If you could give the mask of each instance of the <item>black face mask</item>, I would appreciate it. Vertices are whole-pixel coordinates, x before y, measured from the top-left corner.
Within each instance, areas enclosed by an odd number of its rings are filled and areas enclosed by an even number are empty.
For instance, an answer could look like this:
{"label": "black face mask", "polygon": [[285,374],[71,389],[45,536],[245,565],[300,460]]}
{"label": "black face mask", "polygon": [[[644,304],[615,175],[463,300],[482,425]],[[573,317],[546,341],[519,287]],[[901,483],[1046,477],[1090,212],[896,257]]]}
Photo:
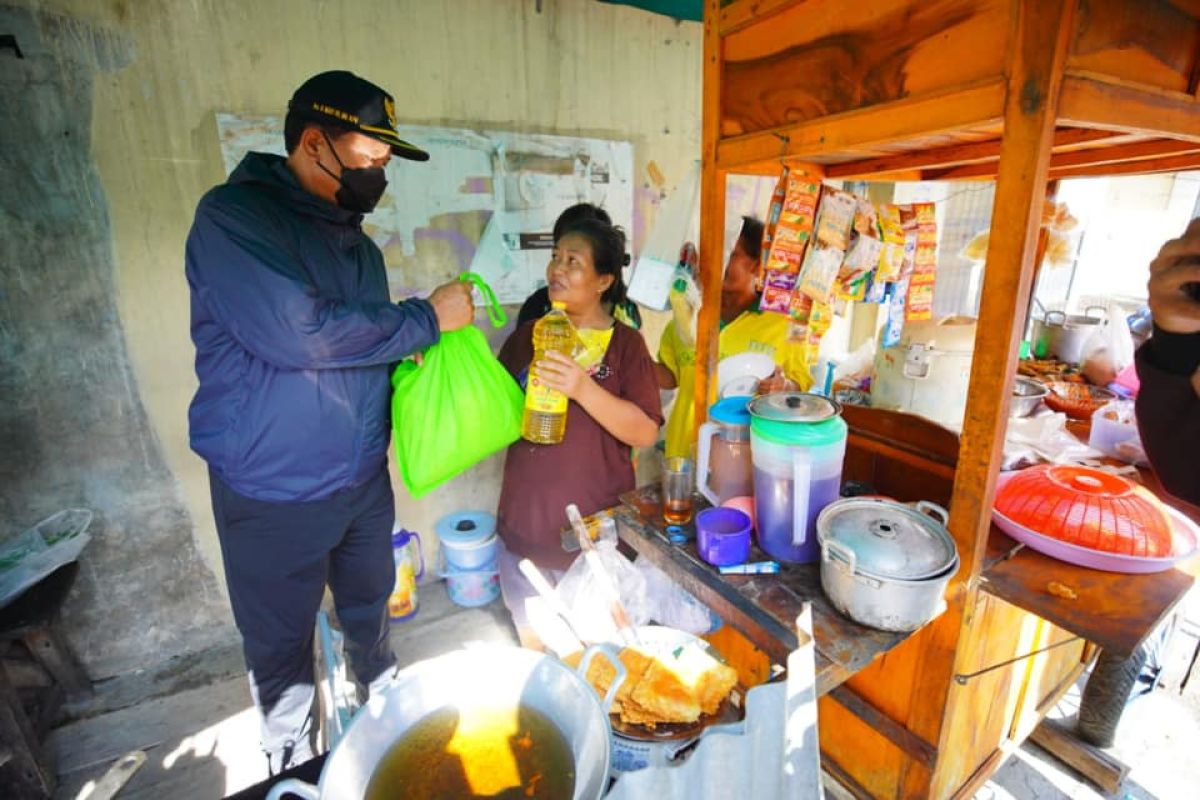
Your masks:
{"label": "black face mask", "polygon": [[347,168],[340,159],[327,133],[323,134],[335,159],[341,168],[341,176],[336,176],[318,160],[317,165],[329,175],[337,180],[340,185],[335,197],[340,208],[363,214],[373,211],[385,190],[388,182],[383,167]]}

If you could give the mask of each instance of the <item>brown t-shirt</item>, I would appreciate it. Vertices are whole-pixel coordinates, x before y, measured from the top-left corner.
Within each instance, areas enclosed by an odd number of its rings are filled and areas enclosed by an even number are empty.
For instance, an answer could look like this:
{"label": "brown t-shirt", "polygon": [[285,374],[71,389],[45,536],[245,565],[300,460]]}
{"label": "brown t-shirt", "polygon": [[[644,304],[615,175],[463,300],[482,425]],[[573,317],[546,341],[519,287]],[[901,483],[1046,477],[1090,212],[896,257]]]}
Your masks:
{"label": "brown t-shirt", "polygon": [[[564,508],[574,502],[584,516],[618,504],[618,495],[636,487],[630,447],[610,434],[574,401],[569,402],[565,438],[557,445],[537,445],[521,439],[508,448],[497,517],[498,530],[508,550],[547,569],[567,569],[577,555],[562,550],[560,529],[568,523]],[[663,420],[654,365],[641,334],[619,322],[614,324],[613,336],[602,361],[589,371],[599,386],[610,393],[634,403],[660,426]],[[501,349],[498,360],[520,381],[533,356],[531,322],[516,329]]]}

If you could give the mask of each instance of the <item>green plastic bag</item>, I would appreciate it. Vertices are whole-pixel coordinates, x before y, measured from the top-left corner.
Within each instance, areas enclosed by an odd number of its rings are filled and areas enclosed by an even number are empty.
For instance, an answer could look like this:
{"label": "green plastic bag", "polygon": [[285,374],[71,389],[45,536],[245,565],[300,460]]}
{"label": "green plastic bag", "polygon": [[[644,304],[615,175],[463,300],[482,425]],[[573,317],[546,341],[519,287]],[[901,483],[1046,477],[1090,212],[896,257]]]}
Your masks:
{"label": "green plastic bag", "polygon": [[[516,441],[521,435],[524,396],[519,386],[493,354],[482,332],[471,325],[459,330],[443,333],[439,342],[426,350],[420,367],[412,360],[403,361],[393,372],[392,416],[394,441],[401,477],[412,496],[419,497]],[[461,277],[478,285],[484,295],[493,326],[502,328],[507,318],[487,283],[471,272]]]}

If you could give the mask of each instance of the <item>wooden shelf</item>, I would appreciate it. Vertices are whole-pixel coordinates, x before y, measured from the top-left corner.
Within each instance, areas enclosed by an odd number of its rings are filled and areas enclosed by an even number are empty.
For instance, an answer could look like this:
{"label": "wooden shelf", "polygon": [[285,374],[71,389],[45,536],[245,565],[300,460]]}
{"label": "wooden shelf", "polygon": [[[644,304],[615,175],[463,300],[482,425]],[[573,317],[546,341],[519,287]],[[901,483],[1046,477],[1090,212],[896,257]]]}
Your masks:
{"label": "wooden shelf", "polygon": [[[647,486],[622,496],[624,506],[613,511],[620,539],[661,569],[764,651],[776,663],[782,663],[797,646],[795,620],[805,602],[811,603],[816,653],[817,694],[825,695],[882,655],[909,638],[912,633],[892,633],[864,627],[843,616],[831,606],[820,587],[819,565],[784,565],[780,574],[752,576],[722,575],[699,557],[694,540],[682,545],[672,545],[665,535],[658,486]],[[770,557],[755,547],[750,560],[766,560]]]}
{"label": "wooden shelf", "polygon": [[[981,589],[1120,656],[1129,656],[1166,616],[1193,584],[1200,565],[1195,559],[1182,567],[1152,574],[1129,574],[1106,572],[1073,565],[1046,556],[1018,543],[993,526],[980,583]],[[1050,593],[1051,581],[1064,586],[1077,596],[1069,599]]]}
{"label": "wooden shelf", "polygon": [[[703,299],[698,327],[695,408],[699,424],[714,397],[726,178],[731,173],[778,174],[784,163],[817,179],[900,180],[995,180],[996,187],[969,393],[956,459],[924,459],[884,438],[862,435],[849,466],[914,490],[949,503],[951,531],[964,565],[949,587],[946,613],[875,661],[845,684],[870,705],[822,703],[821,745],[829,766],[861,797],[970,796],[1081,668],[1081,645],[1020,658],[1078,632],[1121,653],[1132,649],[1186,587],[1185,573],[1112,577],[1078,574],[1025,549],[1016,553],[991,529],[990,512],[1007,424],[1009,396],[1034,279],[1042,206],[1059,178],[1200,170],[1200,2],[1189,0],[890,0],[853,4],[838,0],[705,0],[700,266]],[[1044,592],[1051,575],[1079,594],[1072,606]],[[727,599],[735,613],[746,594],[739,586]],[[965,672],[983,676],[964,685],[954,679]]]}

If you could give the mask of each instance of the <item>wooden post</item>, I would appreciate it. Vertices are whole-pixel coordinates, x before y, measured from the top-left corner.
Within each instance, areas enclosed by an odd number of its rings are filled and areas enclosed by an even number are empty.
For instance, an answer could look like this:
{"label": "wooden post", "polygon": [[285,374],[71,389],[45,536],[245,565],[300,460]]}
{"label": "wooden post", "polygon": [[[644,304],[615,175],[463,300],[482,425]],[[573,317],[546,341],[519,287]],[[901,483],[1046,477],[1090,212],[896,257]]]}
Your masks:
{"label": "wooden post", "polygon": [[720,128],[721,71],[720,0],[705,0],[704,25],[702,147],[701,218],[699,255],[702,301],[697,325],[694,400],[696,428],[706,419],[707,410],[716,388],[710,378],[716,375],[720,312],[720,294],[723,277],[722,255],[724,231],[726,173],[717,169],[716,159]]}
{"label": "wooden post", "polygon": [[1003,135],[971,379],[948,524],[959,548],[963,567],[952,583],[948,610],[936,622],[923,657],[907,727],[924,740],[938,743],[938,759],[931,774],[910,763],[903,782],[905,796],[947,797],[974,771],[974,765],[958,763],[955,737],[970,737],[971,695],[981,684],[953,685],[953,676],[971,655],[960,645],[973,621],[978,579],[990,529],[990,506],[1003,449],[1010,395],[1034,271],[1034,260],[1057,108],[1076,0],[1012,0],[1013,18],[1010,26]]}

